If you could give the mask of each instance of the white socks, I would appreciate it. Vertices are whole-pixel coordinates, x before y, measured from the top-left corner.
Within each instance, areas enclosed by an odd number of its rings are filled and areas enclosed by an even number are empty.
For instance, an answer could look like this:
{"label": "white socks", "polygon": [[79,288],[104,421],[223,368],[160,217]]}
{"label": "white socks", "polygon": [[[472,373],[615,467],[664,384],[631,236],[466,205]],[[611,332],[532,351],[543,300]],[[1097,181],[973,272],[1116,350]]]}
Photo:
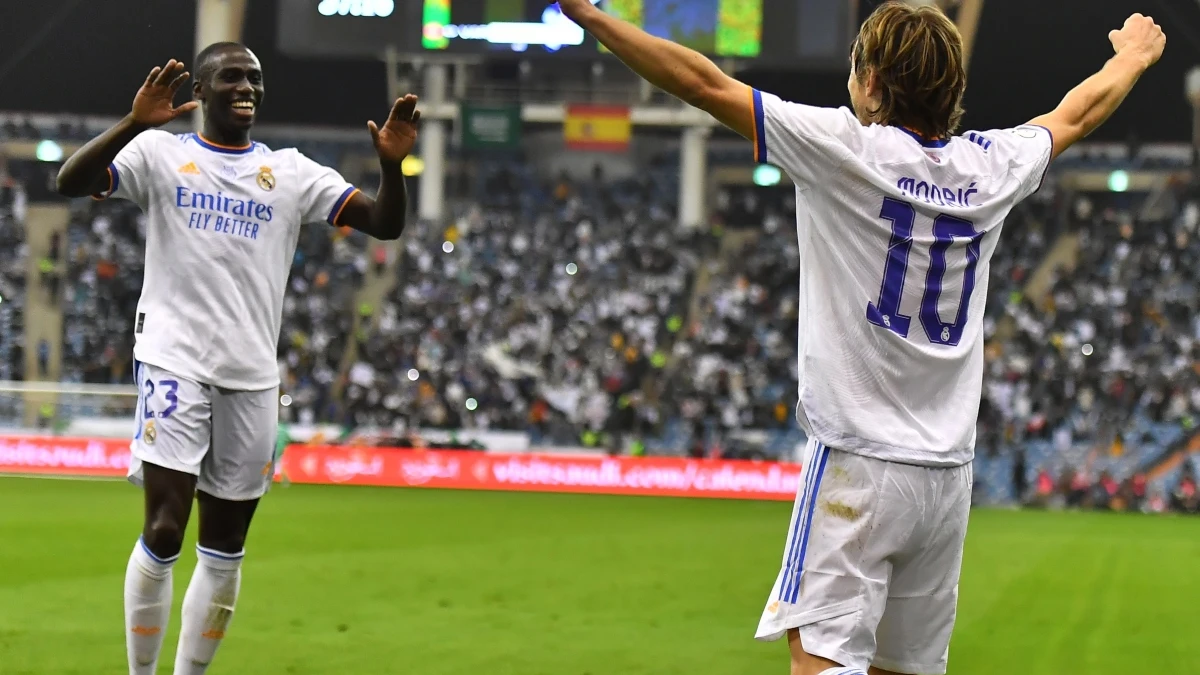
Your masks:
{"label": "white socks", "polygon": [[172,580],[172,568],[179,555],[164,560],[153,556],[140,537],[128,563],[125,581],[124,597],[127,652],[130,675],[154,675],[171,609],[173,587]]}
{"label": "white socks", "polygon": [[[182,626],[174,671],[174,675],[203,675],[211,662],[231,620],[240,585],[240,567],[244,553],[231,555],[197,546],[198,562],[185,595],[182,611]],[[154,675],[170,615],[173,589],[172,568],[179,555],[164,560],[153,555],[139,537],[127,567],[124,596],[127,652],[130,675]]]}
{"label": "white socks", "polygon": [[174,675],[203,675],[211,662],[231,621],[240,586],[240,568],[244,553],[228,554],[197,546],[198,562],[186,593],[182,609],[182,626],[175,666]]}

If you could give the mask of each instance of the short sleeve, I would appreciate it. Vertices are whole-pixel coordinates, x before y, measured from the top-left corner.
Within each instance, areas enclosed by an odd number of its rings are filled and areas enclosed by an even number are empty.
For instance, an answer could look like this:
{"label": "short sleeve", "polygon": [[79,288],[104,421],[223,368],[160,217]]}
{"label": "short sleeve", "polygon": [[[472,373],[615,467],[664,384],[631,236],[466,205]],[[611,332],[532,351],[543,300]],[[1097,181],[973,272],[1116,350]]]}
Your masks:
{"label": "short sleeve", "polygon": [[302,223],[326,222],[337,227],[339,217],[345,205],[358,190],[352,185],[336,170],[321,165],[302,154],[297,152],[297,174],[299,181],[299,202]]}
{"label": "short sleeve", "polygon": [[147,130],[138,135],[119,152],[108,168],[109,186],[108,190],[95,196],[99,198],[119,198],[131,201],[146,209],[150,182],[148,158],[154,155],[153,148],[163,135],[170,136],[161,130]]}
{"label": "short sleeve", "polygon": [[751,102],[754,112],[755,127],[754,138],[756,162],[773,164],[785,170],[794,180],[804,182],[814,180],[836,169],[857,150],[862,141],[863,127],[847,108],[822,108],[787,102],[772,94],[751,89]]}
{"label": "short sleeve", "polygon": [[974,135],[984,143],[995,141],[998,152],[994,153],[994,170],[997,176],[1014,176],[1019,183],[1018,199],[1023,199],[1037,192],[1043,182],[1051,161],[1053,149],[1053,135],[1047,128],[1035,125],[1023,125],[1009,129],[991,131],[978,134],[969,131],[965,136],[970,139]]}

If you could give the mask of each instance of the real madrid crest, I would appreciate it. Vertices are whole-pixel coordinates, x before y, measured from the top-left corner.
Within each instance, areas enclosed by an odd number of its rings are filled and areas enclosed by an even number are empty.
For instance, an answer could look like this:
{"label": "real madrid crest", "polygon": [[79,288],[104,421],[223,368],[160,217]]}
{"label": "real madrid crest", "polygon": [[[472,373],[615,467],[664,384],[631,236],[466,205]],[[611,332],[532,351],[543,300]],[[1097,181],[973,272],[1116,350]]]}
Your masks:
{"label": "real madrid crest", "polygon": [[143,432],[143,436],[144,440],[147,445],[152,445],[155,443],[157,434],[155,421],[151,419],[146,421]]}
{"label": "real madrid crest", "polygon": [[262,166],[257,176],[256,180],[259,187],[265,191],[270,191],[274,189],[276,185],[276,179],[273,174],[271,168],[266,166]]}

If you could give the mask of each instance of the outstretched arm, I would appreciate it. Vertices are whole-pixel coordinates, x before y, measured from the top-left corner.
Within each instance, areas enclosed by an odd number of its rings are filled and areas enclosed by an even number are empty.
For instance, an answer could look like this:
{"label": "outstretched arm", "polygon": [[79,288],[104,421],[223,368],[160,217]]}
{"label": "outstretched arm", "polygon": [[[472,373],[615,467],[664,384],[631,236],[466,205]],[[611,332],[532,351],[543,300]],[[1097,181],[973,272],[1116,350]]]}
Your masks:
{"label": "outstretched arm", "polygon": [[1112,31],[1109,36],[1116,53],[1101,70],[1070,91],[1054,111],[1031,120],[1030,124],[1043,126],[1052,133],[1054,144],[1052,157],[1056,157],[1064,151],[1093,132],[1113,114],[1130,92],[1142,74],[1160,58],[1165,47],[1166,38],[1162,30],[1151,18],[1135,14],[1125,21],[1123,29]]}
{"label": "outstretched arm", "polygon": [[605,13],[587,0],[561,0],[559,5],[564,14],[591,34],[636,73],[657,87],[693,106],[707,112],[720,122],[747,139],[754,138],[754,120],[749,87],[724,73],[710,60],[698,52],[669,41],[653,36],[630,24]]}
{"label": "outstretched arm", "polygon": [[387,121],[381,129],[373,122],[367,122],[380,162],[381,183],[376,197],[372,199],[360,192],[354,192],[335,224],[339,226],[347,226],[381,240],[399,239],[405,227],[408,203],[405,183],[401,165],[415,145],[420,117],[420,112],[415,109],[418,98],[410,94],[396,101]]}
{"label": "outstretched arm", "polygon": [[189,76],[182,63],[172,59],[162,68],[154,67],[135,96],[131,112],[115,125],[87,143],[64,162],[57,177],[56,188],[60,194],[70,197],[79,197],[102,193],[110,188],[110,179],[107,169],[119,152],[144,130],[160,126],[196,108],[198,104],[193,101],[174,108],[172,101],[177,91]]}

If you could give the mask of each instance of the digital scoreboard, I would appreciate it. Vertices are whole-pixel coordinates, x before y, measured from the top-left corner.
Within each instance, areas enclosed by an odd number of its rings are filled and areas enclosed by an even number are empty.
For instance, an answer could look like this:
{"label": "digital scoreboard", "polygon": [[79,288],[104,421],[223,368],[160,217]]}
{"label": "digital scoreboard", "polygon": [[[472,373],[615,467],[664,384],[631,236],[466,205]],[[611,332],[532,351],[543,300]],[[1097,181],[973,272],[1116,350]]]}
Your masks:
{"label": "digital scoreboard", "polygon": [[[345,57],[380,57],[389,46],[406,55],[481,55],[495,58],[604,59],[613,56],[556,7],[541,0],[279,0],[279,44],[281,51],[298,56]],[[728,58],[797,69],[846,70],[852,25],[850,0],[593,0],[602,10],[630,22],[652,34],[683,44],[714,58]]]}
{"label": "digital scoreboard", "polygon": [[[423,0],[421,47],[426,50],[489,51],[525,52],[530,50],[554,53],[564,50],[600,54],[605,50],[561,13],[558,7],[539,0]],[[762,47],[763,0],[592,0],[605,11],[634,24],[655,35],[675,41],[712,56],[747,58],[759,57]]]}

